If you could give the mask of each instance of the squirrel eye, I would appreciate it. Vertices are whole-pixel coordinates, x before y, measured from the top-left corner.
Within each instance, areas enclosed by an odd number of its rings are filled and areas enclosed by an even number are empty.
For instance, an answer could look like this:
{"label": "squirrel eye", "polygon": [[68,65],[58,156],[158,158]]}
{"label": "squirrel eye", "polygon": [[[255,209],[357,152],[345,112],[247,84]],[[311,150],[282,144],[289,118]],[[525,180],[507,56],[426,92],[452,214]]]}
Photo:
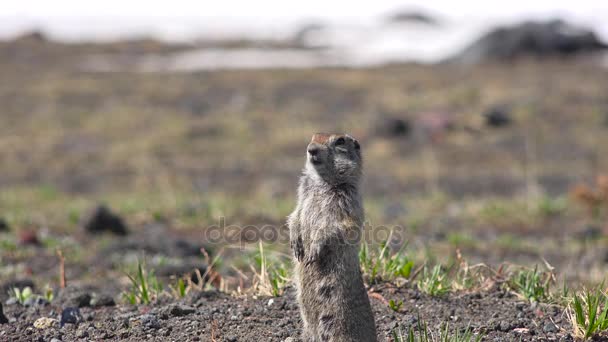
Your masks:
{"label": "squirrel eye", "polygon": [[360,146],[359,142],[355,140],[354,143],[354,147],[356,150],[360,150]]}
{"label": "squirrel eye", "polygon": [[335,142],[336,147],[337,146],[346,144],[345,143],[345,139],[342,137],[338,138]]}

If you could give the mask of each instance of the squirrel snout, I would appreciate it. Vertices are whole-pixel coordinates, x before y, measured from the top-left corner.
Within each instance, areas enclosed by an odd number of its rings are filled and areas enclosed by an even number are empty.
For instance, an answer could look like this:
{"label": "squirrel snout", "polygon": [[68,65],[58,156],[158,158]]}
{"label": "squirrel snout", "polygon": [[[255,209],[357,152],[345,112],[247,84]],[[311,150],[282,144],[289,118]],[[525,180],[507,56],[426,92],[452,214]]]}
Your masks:
{"label": "squirrel snout", "polygon": [[315,156],[319,153],[320,149],[318,146],[309,146],[307,150],[308,152],[311,156]]}

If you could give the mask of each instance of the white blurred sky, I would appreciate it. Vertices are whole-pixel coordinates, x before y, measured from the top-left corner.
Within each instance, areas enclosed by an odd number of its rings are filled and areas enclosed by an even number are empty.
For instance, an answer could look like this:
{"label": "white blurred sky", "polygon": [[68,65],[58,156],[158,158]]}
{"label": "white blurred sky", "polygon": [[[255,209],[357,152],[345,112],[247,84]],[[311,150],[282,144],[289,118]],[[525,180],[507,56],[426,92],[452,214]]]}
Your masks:
{"label": "white blurred sky", "polygon": [[377,0],[370,1],[326,0],[288,1],[284,0],[181,0],[161,1],[139,0],[107,0],[101,1],[67,0],[4,0],[0,6],[0,37],[9,37],[34,28],[42,29],[54,37],[65,39],[96,38],[100,39],[134,35],[152,35],[167,39],[191,38],[202,32],[215,34],[248,33],[271,35],[284,32],[291,23],[315,20],[363,22],[377,20],[388,13],[401,9],[420,9],[439,16],[444,19],[465,22],[469,20],[510,20],[528,18],[548,18],[559,17],[594,26],[604,33],[608,32],[608,0],[584,0],[570,1],[548,0],[515,0],[505,1],[473,0]]}
{"label": "white blurred sky", "polygon": [[307,16],[318,17],[340,17],[378,15],[395,8],[406,7],[415,7],[426,8],[452,16],[486,14],[512,16],[512,15],[531,14],[535,15],[570,14],[584,16],[593,15],[599,11],[606,14],[608,7],[608,0],[579,0],[575,1],[535,0],[490,1],[486,0],[427,0],[378,0],[370,1],[324,0],[291,1],[279,0],[181,0],[161,1],[139,0],[114,0],[94,1],[72,0],[9,0],[0,5],[0,16],[53,17],[80,16],[205,16],[250,17],[260,16],[269,17],[280,17],[284,16],[295,17]]}

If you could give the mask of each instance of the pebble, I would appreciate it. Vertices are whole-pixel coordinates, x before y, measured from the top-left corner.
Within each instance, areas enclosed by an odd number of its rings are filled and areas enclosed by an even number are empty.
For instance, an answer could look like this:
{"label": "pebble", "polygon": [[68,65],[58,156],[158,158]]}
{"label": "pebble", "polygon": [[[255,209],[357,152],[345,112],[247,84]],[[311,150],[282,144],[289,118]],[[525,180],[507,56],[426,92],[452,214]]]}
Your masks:
{"label": "pebble", "polygon": [[89,336],[89,333],[84,329],[79,329],[76,334],[77,337],[80,338],[85,338]]}
{"label": "pebble", "polygon": [[145,314],[140,316],[139,317],[139,322],[145,327],[153,329],[157,329],[161,327],[160,323],[158,319],[155,315],[151,314]]}
{"label": "pebble", "polygon": [[67,323],[73,324],[77,324],[84,320],[81,314],[79,309],[74,307],[68,307],[63,310],[61,314],[61,318],[60,325],[62,326]]}
{"label": "pebble", "polygon": [[509,331],[511,329],[511,325],[506,321],[501,321],[498,327],[500,331],[505,332]]}
{"label": "pebble", "polygon": [[558,327],[552,322],[548,322],[544,325],[543,330],[544,332],[549,333],[554,333],[558,331]]}
{"label": "pebble", "polygon": [[192,307],[184,305],[176,305],[171,308],[170,313],[171,315],[176,316],[183,316],[191,314],[197,311],[196,310],[196,309]]}
{"label": "pebble", "polygon": [[56,325],[58,322],[57,320],[52,318],[46,317],[41,317],[34,322],[34,327],[38,329],[46,329]]}
{"label": "pebble", "polygon": [[94,307],[111,306],[115,306],[115,302],[112,296],[101,294],[99,295],[94,295],[90,301],[90,305]]}

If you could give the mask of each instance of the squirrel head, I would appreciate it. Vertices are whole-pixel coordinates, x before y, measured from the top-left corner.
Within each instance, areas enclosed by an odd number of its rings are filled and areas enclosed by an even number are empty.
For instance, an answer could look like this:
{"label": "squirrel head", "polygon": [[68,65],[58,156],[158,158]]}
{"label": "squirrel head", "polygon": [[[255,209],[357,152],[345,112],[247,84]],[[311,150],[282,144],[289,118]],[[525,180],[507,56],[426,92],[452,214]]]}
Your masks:
{"label": "squirrel head", "polygon": [[313,136],[307,148],[307,159],[305,173],[318,179],[334,185],[349,184],[356,185],[359,181],[362,171],[362,161],[361,150],[359,142],[351,136],[347,134],[316,133]]}

